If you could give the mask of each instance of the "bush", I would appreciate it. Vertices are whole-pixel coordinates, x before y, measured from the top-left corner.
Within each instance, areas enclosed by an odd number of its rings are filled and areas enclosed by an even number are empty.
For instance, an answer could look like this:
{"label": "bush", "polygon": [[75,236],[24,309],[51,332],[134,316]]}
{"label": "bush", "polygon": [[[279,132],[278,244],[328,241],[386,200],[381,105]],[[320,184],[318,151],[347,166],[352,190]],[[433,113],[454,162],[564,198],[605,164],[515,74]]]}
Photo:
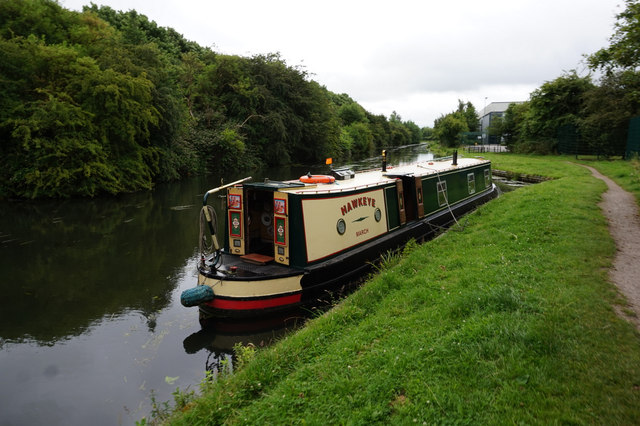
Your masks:
{"label": "bush", "polygon": [[513,146],[513,153],[528,154],[549,155],[557,153],[557,141],[552,139],[543,139],[541,140],[531,140],[515,143]]}

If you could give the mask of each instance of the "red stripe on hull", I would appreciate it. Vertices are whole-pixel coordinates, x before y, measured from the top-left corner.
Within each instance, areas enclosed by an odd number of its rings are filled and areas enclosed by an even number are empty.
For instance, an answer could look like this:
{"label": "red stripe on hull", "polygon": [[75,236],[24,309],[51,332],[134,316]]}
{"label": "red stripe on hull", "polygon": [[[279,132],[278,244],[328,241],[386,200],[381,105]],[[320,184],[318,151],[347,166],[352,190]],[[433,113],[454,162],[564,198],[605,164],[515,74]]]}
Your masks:
{"label": "red stripe on hull", "polygon": [[280,297],[266,299],[248,300],[238,300],[216,299],[205,304],[208,306],[216,309],[227,310],[259,310],[296,304],[301,301],[301,293]]}

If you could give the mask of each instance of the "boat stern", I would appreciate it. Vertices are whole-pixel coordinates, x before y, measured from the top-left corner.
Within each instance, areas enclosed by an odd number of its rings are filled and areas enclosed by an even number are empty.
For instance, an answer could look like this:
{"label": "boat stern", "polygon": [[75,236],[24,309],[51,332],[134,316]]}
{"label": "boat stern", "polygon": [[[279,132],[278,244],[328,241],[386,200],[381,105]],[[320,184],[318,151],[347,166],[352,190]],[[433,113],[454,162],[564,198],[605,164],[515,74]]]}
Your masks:
{"label": "boat stern", "polygon": [[233,316],[250,316],[272,311],[290,308],[301,303],[302,297],[301,280],[304,274],[302,271],[292,271],[287,268],[286,273],[261,275],[251,268],[230,267],[222,270],[211,271],[207,268],[200,267],[198,271],[198,282],[196,287],[182,292],[181,301],[184,306],[198,306],[200,310],[208,316],[226,317]]}

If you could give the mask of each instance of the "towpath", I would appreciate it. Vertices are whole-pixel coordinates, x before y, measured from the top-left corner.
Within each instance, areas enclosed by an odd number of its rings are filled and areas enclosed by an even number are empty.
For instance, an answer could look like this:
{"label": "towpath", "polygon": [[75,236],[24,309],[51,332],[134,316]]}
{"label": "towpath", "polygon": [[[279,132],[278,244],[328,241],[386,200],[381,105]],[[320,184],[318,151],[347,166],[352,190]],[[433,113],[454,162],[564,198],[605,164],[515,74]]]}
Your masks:
{"label": "towpath", "polygon": [[616,308],[618,314],[635,324],[636,328],[640,331],[640,217],[637,204],[633,195],[627,192],[609,178],[603,175],[593,168],[588,166],[583,166],[589,169],[594,176],[604,181],[609,189],[604,193],[602,202],[599,204],[609,222],[610,233],[615,242],[617,248],[612,267],[609,273],[611,279],[627,299],[628,305],[626,308],[634,313],[631,315],[623,309]]}

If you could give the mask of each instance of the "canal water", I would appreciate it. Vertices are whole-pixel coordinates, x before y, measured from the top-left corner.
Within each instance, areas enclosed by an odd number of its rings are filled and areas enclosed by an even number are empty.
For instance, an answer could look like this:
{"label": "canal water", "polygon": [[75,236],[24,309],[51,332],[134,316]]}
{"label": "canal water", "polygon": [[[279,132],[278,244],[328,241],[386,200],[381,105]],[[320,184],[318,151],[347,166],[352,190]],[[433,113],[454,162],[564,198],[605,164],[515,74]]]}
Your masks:
{"label": "canal water", "polygon": [[[158,186],[152,191],[106,198],[51,201],[1,202],[0,208],[0,425],[60,425],[81,424],[104,425],[133,424],[152,411],[152,398],[159,402],[172,401],[172,393],[178,388],[196,390],[207,369],[215,371],[222,361],[232,365],[233,345],[238,343],[262,346],[302,325],[306,312],[294,312],[266,321],[220,321],[201,326],[196,308],[183,308],[179,301],[181,291],[196,285],[198,220],[203,194],[207,190],[220,185],[220,179],[229,182],[245,176],[231,173],[223,176],[201,177]],[[413,145],[388,151],[388,163],[394,165],[431,159],[425,145]],[[324,173],[328,166],[319,165],[252,172],[254,179],[288,179],[307,173]],[[348,165],[356,169],[379,167],[380,156]],[[221,209],[222,200],[213,200],[214,208]]]}

